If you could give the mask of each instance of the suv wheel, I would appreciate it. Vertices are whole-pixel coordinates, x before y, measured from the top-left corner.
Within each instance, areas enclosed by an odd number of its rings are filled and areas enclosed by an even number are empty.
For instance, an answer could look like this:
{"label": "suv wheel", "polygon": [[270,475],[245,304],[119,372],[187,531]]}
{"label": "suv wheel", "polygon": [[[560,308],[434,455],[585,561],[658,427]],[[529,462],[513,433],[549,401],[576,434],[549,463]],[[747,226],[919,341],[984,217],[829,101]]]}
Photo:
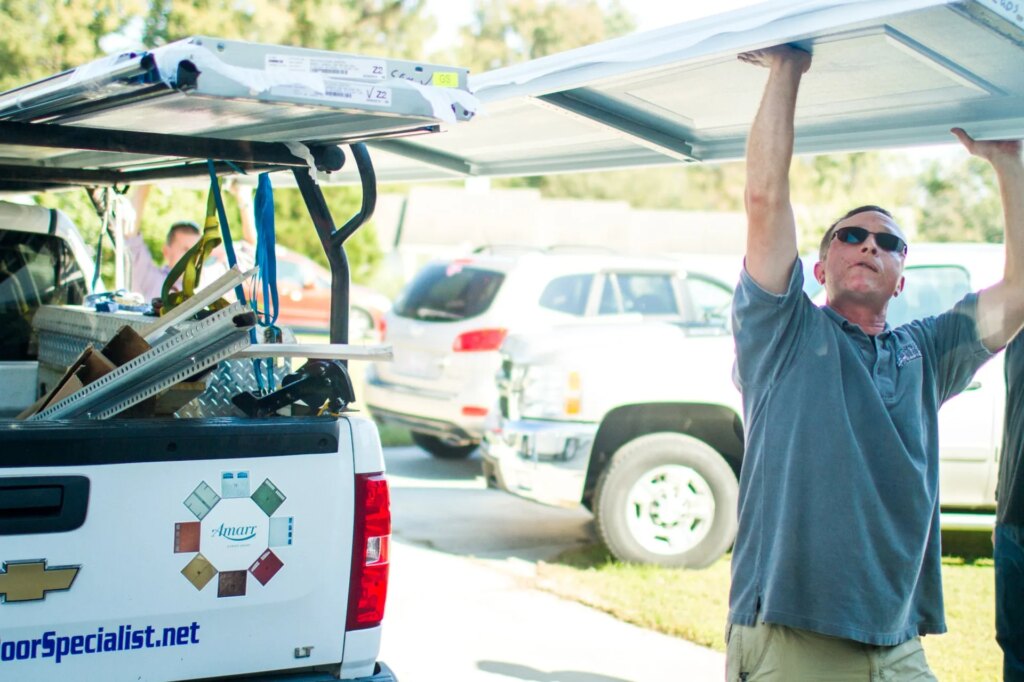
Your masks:
{"label": "suv wheel", "polygon": [[738,484],[732,469],[719,453],[702,441],[684,434],[664,432],[642,436],[623,445],[614,455],[599,480],[595,496],[595,516],[598,533],[612,554],[622,561],[702,569],[717,560],[733,542],[737,527]]}
{"label": "suv wheel", "polygon": [[433,456],[442,459],[462,459],[466,458],[476,450],[478,444],[460,445],[451,445],[436,437],[416,432],[411,432],[411,436],[414,443],[421,448],[425,450]]}

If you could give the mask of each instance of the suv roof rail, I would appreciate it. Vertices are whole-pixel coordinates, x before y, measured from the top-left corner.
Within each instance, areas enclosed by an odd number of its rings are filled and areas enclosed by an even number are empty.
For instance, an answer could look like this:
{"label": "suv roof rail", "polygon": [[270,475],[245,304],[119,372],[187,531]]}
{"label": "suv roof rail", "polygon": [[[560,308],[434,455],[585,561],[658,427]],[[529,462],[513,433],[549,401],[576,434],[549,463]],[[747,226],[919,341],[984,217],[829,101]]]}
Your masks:
{"label": "suv roof rail", "polygon": [[543,248],[543,251],[551,253],[596,253],[603,254],[620,253],[609,247],[598,245],[572,244],[554,244]]}
{"label": "suv roof rail", "polygon": [[473,249],[472,254],[481,254],[485,253],[489,254],[506,253],[526,253],[540,251],[539,247],[527,245],[511,244],[484,244]]}
{"label": "suv roof rail", "polygon": [[568,244],[556,244],[544,246],[538,246],[518,244],[485,244],[472,249],[473,254],[511,254],[534,253],[603,254],[613,254],[617,252],[610,247],[598,245]]}

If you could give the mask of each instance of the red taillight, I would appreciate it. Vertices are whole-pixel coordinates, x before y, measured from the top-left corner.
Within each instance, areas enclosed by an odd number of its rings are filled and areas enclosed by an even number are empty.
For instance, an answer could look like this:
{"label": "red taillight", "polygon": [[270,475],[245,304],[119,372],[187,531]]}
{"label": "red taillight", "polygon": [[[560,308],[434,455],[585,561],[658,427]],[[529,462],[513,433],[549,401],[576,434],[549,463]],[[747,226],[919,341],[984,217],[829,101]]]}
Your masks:
{"label": "red taillight", "polygon": [[462,407],[461,410],[462,415],[467,416],[486,416],[489,410],[485,407],[468,405]]}
{"label": "red taillight", "polygon": [[355,497],[355,520],[353,538],[353,555],[346,629],[353,630],[374,627],[382,622],[386,599],[389,563],[389,546],[391,531],[391,519],[388,484],[382,473],[356,474]]}
{"label": "red taillight", "polygon": [[485,329],[470,331],[459,335],[455,340],[453,344],[453,352],[493,351],[498,350],[507,334],[507,329],[496,328],[494,329]]}
{"label": "red taillight", "polygon": [[387,327],[387,323],[385,317],[380,317],[378,322],[379,332],[379,337],[382,343],[386,337]]}

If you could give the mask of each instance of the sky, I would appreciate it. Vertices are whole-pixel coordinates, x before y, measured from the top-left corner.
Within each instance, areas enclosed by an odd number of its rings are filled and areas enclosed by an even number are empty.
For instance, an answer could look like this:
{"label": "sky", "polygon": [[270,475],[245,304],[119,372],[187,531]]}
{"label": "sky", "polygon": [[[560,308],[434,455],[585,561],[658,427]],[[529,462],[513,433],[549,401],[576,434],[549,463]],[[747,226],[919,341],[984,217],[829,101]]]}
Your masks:
{"label": "sky", "polygon": [[[756,4],[764,0],[624,0],[623,4],[636,20],[638,31],[645,31],[739,8]],[[428,0],[428,12],[437,19],[438,29],[430,47],[448,44],[456,39],[458,28],[470,20],[474,0]]]}

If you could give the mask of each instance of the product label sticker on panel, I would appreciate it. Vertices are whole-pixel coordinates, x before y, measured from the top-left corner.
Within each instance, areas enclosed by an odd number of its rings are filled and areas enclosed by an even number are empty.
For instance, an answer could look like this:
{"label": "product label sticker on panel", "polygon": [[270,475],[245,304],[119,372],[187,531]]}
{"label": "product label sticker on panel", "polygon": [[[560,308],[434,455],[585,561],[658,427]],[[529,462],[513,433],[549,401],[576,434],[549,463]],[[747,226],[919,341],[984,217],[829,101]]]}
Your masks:
{"label": "product label sticker on panel", "polygon": [[443,87],[450,88],[459,87],[458,72],[434,72],[432,76],[431,84],[438,87]]}
{"label": "product label sticker on panel", "polygon": [[265,58],[265,69],[269,72],[304,74],[316,74],[353,79],[380,81],[386,77],[386,64],[384,60],[349,57],[309,57],[296,55],[268,54]]}

